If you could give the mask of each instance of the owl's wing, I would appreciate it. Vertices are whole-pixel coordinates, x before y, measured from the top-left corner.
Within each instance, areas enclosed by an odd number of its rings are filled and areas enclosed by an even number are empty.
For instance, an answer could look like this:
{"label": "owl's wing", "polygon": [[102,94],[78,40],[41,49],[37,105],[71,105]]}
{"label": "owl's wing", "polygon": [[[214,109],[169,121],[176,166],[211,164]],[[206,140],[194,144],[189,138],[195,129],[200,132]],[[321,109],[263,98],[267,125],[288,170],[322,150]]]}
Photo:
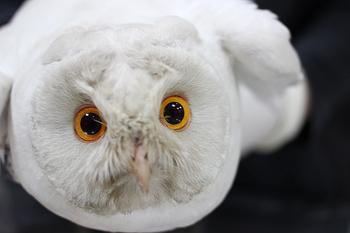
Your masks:
{"label": "owl's wing", "polygon": [[[240,89],[242,115],[242,149],[248,151],[257,147],[265,152],[270,152],[276,149],[294,137],[302,125],[307,114],[308,93],[303,71],[297,54],[290,41],[290,32],[270,11],[258,9],[254,3],[247,1],[234,1],[218,0],[213,3],[208,0],[202,0],[207,1],[206,12],[207,17],[201,18],[206,22],[205,27],[209,26],[218,38],[221,47],[228,57],[234,77],[238,82]],[[257,112],[261,115],[257,121],[256,116]],[[262,118],[264,113],[267,118]]]}
{"label": "owl's wing", "polygon": [[[220,39],[222,48],[229,56],[236,78],[244,83],[255,92],[263,96],[267,96],[276,92],[285,90],[285,88],[302,80],[304,76],[298,56],[290,42],[290,35],[289,31],[283,24],[278,21],[277,16],[266,10],[259,10],[255,4],[242,1],[237,1],[235,6],[220,7],[225,9],[216,9],[220,14],[212,14],[214,24],[214,29]],[[223,4],[233,4],[226,1],[222,1]]]}

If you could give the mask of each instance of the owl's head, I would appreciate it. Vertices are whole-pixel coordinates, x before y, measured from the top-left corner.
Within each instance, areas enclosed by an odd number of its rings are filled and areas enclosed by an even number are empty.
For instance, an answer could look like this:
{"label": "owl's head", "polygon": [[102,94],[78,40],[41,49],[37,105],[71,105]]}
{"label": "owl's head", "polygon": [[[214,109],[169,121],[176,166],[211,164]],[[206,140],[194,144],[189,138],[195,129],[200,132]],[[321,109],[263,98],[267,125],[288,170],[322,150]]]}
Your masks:
{"label": "owl's head", "polygon": [[153,24],[133,24],[117,26],[98,26],[73,28],[62,34],[56,35],[49,45],[39,44],[33,51],[33,57],[20,67],[13,84],[9,114],[6,114],[6,96],[12,85],[0,76],[0,87],[5,89],[0,96],[1,128],[8,126],[6,139],[0,131],[0,143],[6,142],[11,152],[10,160],[16,180],[31,194],[50,210],[75,222],[89,227],[111,231],[160,231],[191,224],[210,212],[223,200],[233,180],[239,159],[240,139],[239,104],[235,76],[240,75],[269,87],[289,81],[289,67],[279,60],[280,52],[294,54],[286,30],[273,20],[275,27],[266,27],[262,29],[282,32],[268,34],[262,42],[254,40],[254,34],[242,30],[210,34],[207,30],[198,31],[191,23],[176,17],[166,17]]}
{"label": "owl's head", "polygon": [[190,24],[176,19],[176,26],[181,32],[178,37],[169,27],[145,25],[129,25],[118,27],[75,29],[59,37],[44,54],[41,72],[35,77],[41,80],[33,92],[31,126],[30,134],[35,159],[51,183],[65,199],[75,206],[99,214],[129,213],[134,210],[157,206],[163,202],[176,203],[187,203],[197,194],[201,192],[215,179],[224,160],[225,142],[229,109],[219,78],[215,77],[215,70],[197,53],[199,40],[195,30]]}

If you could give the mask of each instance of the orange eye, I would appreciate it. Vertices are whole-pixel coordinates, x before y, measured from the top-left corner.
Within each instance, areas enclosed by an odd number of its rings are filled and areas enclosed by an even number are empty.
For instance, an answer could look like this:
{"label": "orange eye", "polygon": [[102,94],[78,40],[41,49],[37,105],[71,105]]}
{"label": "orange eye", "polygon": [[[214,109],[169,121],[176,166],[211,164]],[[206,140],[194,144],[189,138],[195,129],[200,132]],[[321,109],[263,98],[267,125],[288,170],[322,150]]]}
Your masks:
{"label": "orange eye", "polygon": [[82,140],[86,142],[94,142],[103,137],[107,129],[106,124],[101,115],[100,111],[94,106],[87,106],[80,108],[80,110],[76,113],[74,121],[74,127],[76,135]]}
{"label": "orange eye", "polygon": [[178,131],[185,129],[188,125],[190,121],[191,117],[191,113],[190,109],[189,104],[185,99],[179,96],[170,96],[163,100],[160,111],[160,117],[161,123],[170,129]]}

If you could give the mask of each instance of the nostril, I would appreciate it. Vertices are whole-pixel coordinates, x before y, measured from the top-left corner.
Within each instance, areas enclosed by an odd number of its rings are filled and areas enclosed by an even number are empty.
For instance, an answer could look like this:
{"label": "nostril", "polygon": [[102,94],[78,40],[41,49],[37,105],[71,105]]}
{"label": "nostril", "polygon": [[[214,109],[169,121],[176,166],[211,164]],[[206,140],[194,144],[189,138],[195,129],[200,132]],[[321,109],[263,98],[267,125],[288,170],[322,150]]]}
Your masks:
{"label": "nostril", "polygon": [[141,137],[135,137],[134,140],[135,145],[137,146],[142,144],[142,142]]}
{"label": "nostril", "polygon": [[138,145],[142,144],[143,139],[142,132],[140,131],[135,131],[133,134],[134,142],[137,146]]}

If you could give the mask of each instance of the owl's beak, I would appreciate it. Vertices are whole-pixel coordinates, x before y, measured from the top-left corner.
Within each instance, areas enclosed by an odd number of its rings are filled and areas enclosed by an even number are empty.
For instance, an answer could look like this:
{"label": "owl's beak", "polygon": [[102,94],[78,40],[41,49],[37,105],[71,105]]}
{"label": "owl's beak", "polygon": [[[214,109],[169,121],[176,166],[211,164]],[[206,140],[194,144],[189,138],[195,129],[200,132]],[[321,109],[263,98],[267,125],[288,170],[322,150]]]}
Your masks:
{"label": "owl's beak", "polygon": [[135,148],[132,163],[133,172],[136,177],[141,188],[143,192],[147,193],[149,189],[150,169],[148,160],[147,156],[147,152],[144,145],[139,143],[137,143],[136,145],[135,143]]}

